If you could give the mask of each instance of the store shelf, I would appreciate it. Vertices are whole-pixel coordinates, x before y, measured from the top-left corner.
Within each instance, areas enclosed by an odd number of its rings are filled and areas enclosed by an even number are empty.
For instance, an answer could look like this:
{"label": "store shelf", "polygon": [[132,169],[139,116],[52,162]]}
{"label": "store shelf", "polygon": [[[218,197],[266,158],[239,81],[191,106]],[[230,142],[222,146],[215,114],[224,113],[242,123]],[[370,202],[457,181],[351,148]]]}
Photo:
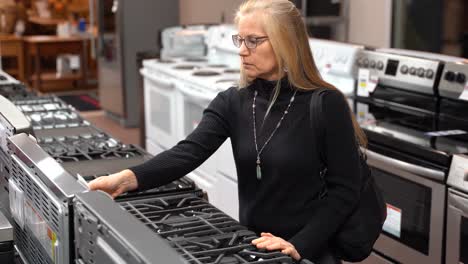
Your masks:
{"label": "store shelf", "polygon": [[[40,76],[41,81],[73,81],[82,79],[82,77],[81,73],[78,73],[66,74],[58,76],[57,73],[53,72],[48,72],[46,73],[41,73]],[[37,75],[32,75],[31,77],[32,81],[35,81],[37,79]]]}

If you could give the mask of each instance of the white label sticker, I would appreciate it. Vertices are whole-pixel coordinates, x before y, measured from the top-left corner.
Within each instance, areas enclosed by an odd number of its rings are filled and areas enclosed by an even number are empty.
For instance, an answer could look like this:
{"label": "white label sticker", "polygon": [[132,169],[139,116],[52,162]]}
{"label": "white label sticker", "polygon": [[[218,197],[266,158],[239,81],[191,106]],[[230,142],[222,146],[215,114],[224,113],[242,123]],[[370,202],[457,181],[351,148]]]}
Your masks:
{"label": "white label sticker", "polygon": [[435,137],[447,136],[460,135],[466,134],[467,132],[463,130],[447,130],[445,131],[437,131],[429,132],[425,133],[426,136]]}
{"label": "white label sticker", "polygon": [[385,221],[383,226],[383,230],[397,237],[401,237],[401,228],[402,210],[389,204],[387,204],[387,217]]}
{"label": "white label sticker", "polygon": [[369,80],[367,86],[369,93],[373,93],[375,89],[377,86],[379,78],[377,74],[370,74]]}
{"label": "white label sticker", "polygon": [[9,195],[10,209],[12,216],[20,227],[24,229],[24,193],[16,184],[11,178],[9,181]]}
{"label": "white label sticker", "polygon": [[368,84],[370,75],[370,71],[367,69],[359,69],[358,76],[358,81],[357,94],[358,96],[367,97],[369,96]]}
{"label": "white label sticker", "polygon": [[465,84],[464,89],[459,98],[459,99],[468,101],[468,80]]}

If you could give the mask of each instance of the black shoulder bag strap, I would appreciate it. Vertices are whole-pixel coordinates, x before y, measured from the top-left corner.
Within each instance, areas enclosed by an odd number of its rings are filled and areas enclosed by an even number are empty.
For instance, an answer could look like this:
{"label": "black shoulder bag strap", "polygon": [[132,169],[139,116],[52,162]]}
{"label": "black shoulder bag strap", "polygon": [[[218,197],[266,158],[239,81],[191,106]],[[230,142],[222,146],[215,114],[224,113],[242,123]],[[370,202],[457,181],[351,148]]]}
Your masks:
{"label": "black shoulder bag strap", "polygon": [[310,118],[310,122],[312,133],[314,140],[317,145],[316,147],[321,163],[320,176],[323,185],[319,195],[319,199],[324,198],[327,194],[327,190],[325,182],[325,176],[327,171],[326,156],[324,150],[323,142],[325,130],[324,124],[322,120],[322,97],[328,89],[326,88],[318,88],[313,91],[311,96],[310,105],[310,113],[309,111]]}

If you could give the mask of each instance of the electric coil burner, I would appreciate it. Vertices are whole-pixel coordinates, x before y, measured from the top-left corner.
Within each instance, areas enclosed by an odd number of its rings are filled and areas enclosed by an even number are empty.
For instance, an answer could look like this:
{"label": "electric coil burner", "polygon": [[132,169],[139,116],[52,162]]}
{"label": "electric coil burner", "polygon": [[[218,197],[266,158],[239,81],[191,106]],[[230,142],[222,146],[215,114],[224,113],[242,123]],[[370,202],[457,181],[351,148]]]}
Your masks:
{"label": "electric coil burner", "polygon": [[186,64],[182,64],[184,65],[178,65],[173,67],[174,69],[181,70],[193,70],[199,68],[199,66]]}
{"label": "electric coil burner", "polygon": [[198,76],[215,76],[220,75],[220,73],[215,71],[205,70],[200,70],[195,72],[191,75]]}

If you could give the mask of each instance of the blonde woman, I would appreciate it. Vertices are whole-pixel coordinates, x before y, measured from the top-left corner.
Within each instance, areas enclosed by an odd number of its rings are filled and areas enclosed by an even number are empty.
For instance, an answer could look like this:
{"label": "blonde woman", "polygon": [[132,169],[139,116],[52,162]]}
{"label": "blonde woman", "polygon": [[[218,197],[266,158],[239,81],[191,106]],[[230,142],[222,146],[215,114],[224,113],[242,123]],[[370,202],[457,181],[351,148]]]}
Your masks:
{"label": "blonde woman", "polygon": [[[241,61],[241,72],[240,87],[234,87],[218,94],[205,111],[201,122],[189,136],[171,149],[156,156],[150,161],[108,177],[101,177],[90,183],[91,189],[101,189],[115,196],[123,192],[135,189],[147,189],[166,184],[187,174],[205,161],[229,137],[232,143],[237,170],[240,210],[239,215],[241,224],[258,233],[261,237],[251,242],[258,247],[270,250],[280,250],[297,260],[304,258],[324,263],[335,263],[328,242],[358,202],[360,184],[358,144],[365,145],[365,137],[353,118],[343,95],[332,86],[321,79],[313,60],[305,27],[299,12],[292,3],[286,0],[249,0],[240,6],[235,21],[238,27],[238,34],[233,37],[233,43],[238,47]],[[309,112],[310,97],[316,88],[329,88],[323,99],[322,117],[327,122],[325,141],[328,170],[326,180],[329,195],[324,199],[317,199],[321,188],[319,172],[321,164],[315,140],[311,135]]]}

